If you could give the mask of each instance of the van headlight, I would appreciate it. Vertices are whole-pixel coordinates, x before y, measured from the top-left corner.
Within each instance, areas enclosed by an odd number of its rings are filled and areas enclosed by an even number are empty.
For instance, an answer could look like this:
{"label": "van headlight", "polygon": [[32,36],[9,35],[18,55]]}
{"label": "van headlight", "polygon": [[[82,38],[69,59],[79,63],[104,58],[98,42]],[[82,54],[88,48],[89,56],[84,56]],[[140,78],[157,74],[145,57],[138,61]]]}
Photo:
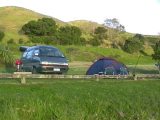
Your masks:
{"label": "van headlight", "polygon": [[68,63],[64,63],[61,65],[65,65],[68,66]]}
{"label": "van headlight", "polygon": [[46,61],[42,61],[44,62],[41,62],[41,64],[50,64]]}

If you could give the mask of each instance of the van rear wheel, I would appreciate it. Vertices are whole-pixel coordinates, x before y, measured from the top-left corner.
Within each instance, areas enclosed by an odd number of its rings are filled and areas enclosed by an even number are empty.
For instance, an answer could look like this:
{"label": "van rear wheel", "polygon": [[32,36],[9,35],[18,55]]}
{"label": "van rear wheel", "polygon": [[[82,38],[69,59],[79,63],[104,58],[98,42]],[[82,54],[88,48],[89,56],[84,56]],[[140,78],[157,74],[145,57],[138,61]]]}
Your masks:
{"label": "van rear wheel", "polygon": [[33,67],[32,72],[32,74],[37,74],[37,71],[35,67]]}

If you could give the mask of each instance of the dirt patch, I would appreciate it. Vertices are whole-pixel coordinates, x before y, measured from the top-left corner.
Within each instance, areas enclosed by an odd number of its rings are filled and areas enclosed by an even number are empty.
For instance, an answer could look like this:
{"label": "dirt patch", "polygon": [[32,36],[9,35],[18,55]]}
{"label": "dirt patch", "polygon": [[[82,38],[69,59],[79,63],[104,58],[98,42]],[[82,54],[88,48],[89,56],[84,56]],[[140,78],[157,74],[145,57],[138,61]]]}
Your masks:
{"label": "dirt patch", "polygon": [[78,61],[74,61],[69,63],[69,67],[88,67],[93,63],[91,62],[84,62]]}

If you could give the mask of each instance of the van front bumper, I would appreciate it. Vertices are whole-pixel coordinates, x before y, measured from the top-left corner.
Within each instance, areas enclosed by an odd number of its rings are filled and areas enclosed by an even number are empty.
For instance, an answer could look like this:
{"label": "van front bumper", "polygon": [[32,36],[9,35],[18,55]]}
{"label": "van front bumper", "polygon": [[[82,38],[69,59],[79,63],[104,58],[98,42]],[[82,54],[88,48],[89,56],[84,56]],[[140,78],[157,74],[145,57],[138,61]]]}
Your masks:
{"label": "van front bumper", "polygon": [[67,72],[69,68],[68,69],[68,65],[43,65],[41,64],[38,68],[38,70],[36,71],[43,73],[61,73],[59,74],[66,73]]}

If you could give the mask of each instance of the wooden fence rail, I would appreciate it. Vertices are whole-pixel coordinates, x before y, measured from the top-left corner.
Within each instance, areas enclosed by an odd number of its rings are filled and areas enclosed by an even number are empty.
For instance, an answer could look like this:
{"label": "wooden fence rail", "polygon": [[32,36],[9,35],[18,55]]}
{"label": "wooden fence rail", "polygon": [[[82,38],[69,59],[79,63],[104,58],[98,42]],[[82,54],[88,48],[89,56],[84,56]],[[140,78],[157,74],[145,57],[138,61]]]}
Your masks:
{"label": "wooden fence rail", "polygon": [[6,73],[0,73],[0,78],[19,78],[21,79],[21,83],[24,84],[26,83],[26,78],[47,78],[62,79],[97,79],[95,80],[104,79],[126,79],[135,80],[139,80],[147,78],[153,78],[160,79],[160,74],[138,74],[134,76],[132,75],[63,75],[47,74],[33,74],[29,72],[15,72],[14,74]]}

